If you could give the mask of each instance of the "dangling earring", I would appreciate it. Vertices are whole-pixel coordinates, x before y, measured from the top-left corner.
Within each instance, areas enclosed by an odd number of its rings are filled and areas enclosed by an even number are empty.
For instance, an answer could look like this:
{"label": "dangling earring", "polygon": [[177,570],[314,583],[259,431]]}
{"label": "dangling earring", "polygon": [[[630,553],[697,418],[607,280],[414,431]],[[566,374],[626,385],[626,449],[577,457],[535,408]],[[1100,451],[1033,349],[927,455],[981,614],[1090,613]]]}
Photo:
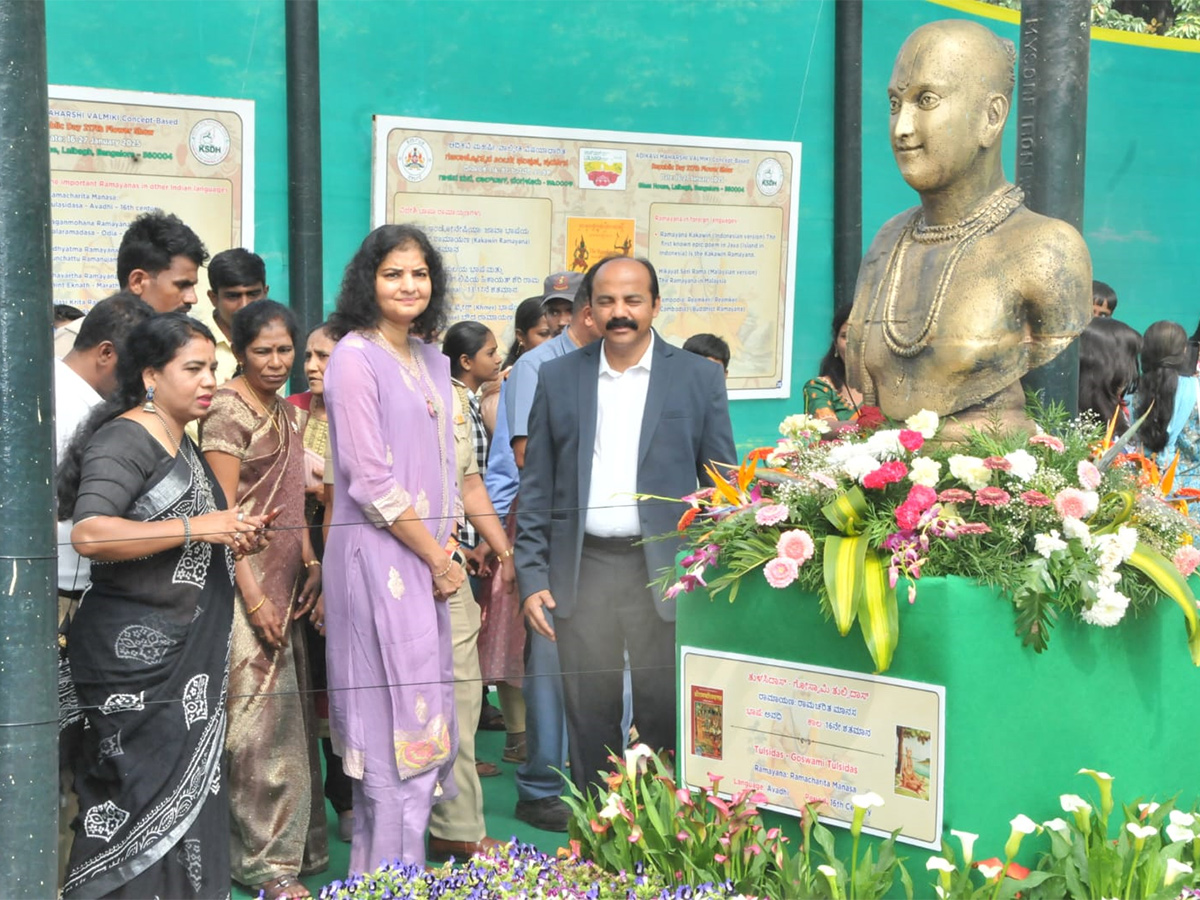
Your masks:
{"label": "dangling earring", "polygon": [[154,402],[155,389],[153,385],[146,387],[146,399],[142,409],[144,412],[151,413],[156,413],[156,408]]}

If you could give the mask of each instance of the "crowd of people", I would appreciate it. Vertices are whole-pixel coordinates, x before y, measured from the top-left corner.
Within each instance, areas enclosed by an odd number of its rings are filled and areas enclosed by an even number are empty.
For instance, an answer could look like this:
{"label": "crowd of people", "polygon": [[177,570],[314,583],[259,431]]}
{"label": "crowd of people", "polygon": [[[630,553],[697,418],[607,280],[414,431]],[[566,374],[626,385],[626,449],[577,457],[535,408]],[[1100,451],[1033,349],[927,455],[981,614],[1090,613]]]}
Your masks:
{"label": "crowd of people", "polygon": [[[500,772],[475,756],[476,727],[503,718],[505,761],[518,763],[516,817],[540,829],[567,831],[563,771],[584,791],[599,785],[609,751],[624,748],[632,728],[656,748],[675,749],[674,604],[646,585],[674,556],[671,541],[639,542],[672,530],[682,505],[648,498],[690,494],[705,478],[705,465],[736,462],[725,387],[730,347],[715,335],[697,335],[676,349],[652,329],[661,305],[657,274],[650,261],[620,256],[545,278],[543,293],[517,305],[507,353],[485,324],[451,320],[449,274],[440,253],[416,226],[387,225],[370,232],[346,268],[332,317],[304,336],[290,308],[270,299],[265,265],[259,256],[237,247],[211,258],[197,235],[175,216],[156,211],[134,220],[117,251],[118,292],[80,316],[56,308],[56,420],[58,437],[61,789],[60,872],[64,897],[225,896],[232,879],[269,898],[309,896],[299,877],[328,867],[324,799],[333,805],[354,875],[396,859],[410,863],[469,856],[490,847],[479,780]],[[309,390],[285,396],[297,352],[302,353]],[[197,309],[198,270],[207,263],[211,309]],[[496,686],[501,710],[484,703],[488,684]]]}

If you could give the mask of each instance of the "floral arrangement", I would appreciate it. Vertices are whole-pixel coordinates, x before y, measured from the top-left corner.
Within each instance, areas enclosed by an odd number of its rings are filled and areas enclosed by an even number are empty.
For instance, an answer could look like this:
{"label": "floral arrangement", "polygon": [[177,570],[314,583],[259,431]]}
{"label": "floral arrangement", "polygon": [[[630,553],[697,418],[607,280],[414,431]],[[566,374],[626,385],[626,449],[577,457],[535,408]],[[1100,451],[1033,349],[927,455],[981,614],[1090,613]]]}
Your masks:
{"label": "floral arrangement", "polygon": [[685,892],[690,885],[722,886],[732,895],[771,898],[850,898],[854,900],[877,900],[890,892],[898,871],[908,900],[914,893],[906,870],[895,853],[895,834],[859,855],[859,839],[867,812],[884,801],[873,793],[854,797],[853,846],[849,867],[835,855],[833,834],[818,822],[814,807],[805,808],[801,823],[802,843],[793,855],[780,828],[766,828],[757,808],[767,797],[750,788],[723,797],[719,792],[721,778],[710,774],[710,785],[693,791],[676,784],[669,762],[640,743],[626,750],[623,759],[610,755],[612,770],[606,777],[608,793],[599,797],[592,792],[586,797],[571,784],[572,796],[564,798],[573,811],[569,827],[569,857],[576,860],[589,859],[613,875],[635,871]]}
{"label": "floral arrangement", "polygon": [[[1084,767],[1078,774],[1090,776],[1098,787],[1099,803],[1091,803],[1076,794],[1062,794],[1059,799],[1064,816],[1038,824],[1024,814],[1014,817],[1002,859],[973,860],[976,834],[952,830],[961,845],[962,857],[959,861],[950,845],[943,841],[943,856],[929,858],[926,869],[937,873],[936,895],[942,900],[998,900],[1018,896],[1041,900],[1052,898],[1121,898],[1125,900],[1156,898],[1189,898],[1200,896],[1200,814],[1177,808],[1175,801],[1134,803],[1124,807],[1115,838],[1109,826],[1114,810],[1111,775]],[[1036,834],[1046,835],[1050,846],[1041,852],[1036,870],[1029,870],[1013,861],[1026,837]]]}
{"label": "floral arrangement", "polygon": [[318,894],[320,900],[485,900],[499,897],[526,898],[576,898],[594,900],[667,900],[686,897],[707,900],[737,896],[728,885],[703,884],[684,887],[668,887],[663,879],[640,868],[620,873],[607,872],[587,861],[564,856],[554,857],[541,853],[534,846],[514,841],[472,858],[457,868],[448,863],[430,872],[420,865],[409,865],[397,862],[382,866],[371,873],[329,883]]}
{"label": "floral arrangement", "polygon": [[1126,452],[1092,419],[1069,420],[1061,408],[1034,408],[1040,433],[1000,435],[975,431],[956,443],[939,441],[939,416],[924,410],[902,423],[886,423],[877,410],[866,410],[855,425],[833,432],[825,420],[795,414],[782,421],[777,447],[756,449],[731,473],[709,470],[714,486],[684,498],[690,505],[678,525],[686,540],[682,577],[668,571],[660,584],[667,598],[705,586],[713,597],[727,590],[732,603],[744,578],[761,577],[774,589],[798,588],[815,594],[843,637],[857,623],[879,672],[888,669],[899,637],[898,587],[905,583],[907,602],[915,603],[922,575],[962,575],[999,588],[1013,601],[1018,635],[1038,653],[1045,649],[1057,617],[1069,613],[1096,627],[1111,627],[1166,595],[1182,608],[1191,657],[1200,666],[1200,640],[1195,601],[1186,579],[1200,564],[1200,550],[1192,544],[1194,524],[1170,492],[1169,476],[1149,475],[1144,460]]}

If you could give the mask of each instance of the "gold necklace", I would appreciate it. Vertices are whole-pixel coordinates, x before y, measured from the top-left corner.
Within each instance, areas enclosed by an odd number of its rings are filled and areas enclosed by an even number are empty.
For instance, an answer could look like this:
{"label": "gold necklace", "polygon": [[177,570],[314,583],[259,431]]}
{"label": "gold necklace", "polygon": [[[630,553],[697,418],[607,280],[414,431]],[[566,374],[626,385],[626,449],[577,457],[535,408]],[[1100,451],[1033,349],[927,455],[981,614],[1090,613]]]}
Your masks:
{"label": "gold necklace", "polygon": [[246,388],[250,396],[279,438],[280,446],[284,441],[283,434],[277,420],[277,416],[279,412],[279,400],[277,395],[272,395],[273,406],[270,412],[266,409],[266,405],[259,398],[255,389],[250,384],[248,380],[243,379]]}
{"label": "gold necklace", "polygon": [[436,420],[440,421],[443,411],[443,404],[435,386],[430,381],[418,356],[414,354],[409,346],[409,359],[404,358],[393,343],[378,328],[371,332],[367,332],[365,336],[390,354],[414,379],[421,389],[429,415]]}
{"label": "gold necklace", "polygon": [[[872,319],[883,292],[882,332],[885,344],[892,353],[903,358],[913,358],[923,351],[930,341],[956,269],[964,254],[976,241],[1008,218],[1021,204],[1024,195],[1022,190],[1009,183],[983,200],[978,208],[961,221],[944,226],[924,226],[923,211],[919,209],[904,227],[893,249],[872,305]],[[896,310],[904,258],[911,243],[932,243],[955,241],[944,265],[926,317],[914,338],[901,336],[897,326]]]}

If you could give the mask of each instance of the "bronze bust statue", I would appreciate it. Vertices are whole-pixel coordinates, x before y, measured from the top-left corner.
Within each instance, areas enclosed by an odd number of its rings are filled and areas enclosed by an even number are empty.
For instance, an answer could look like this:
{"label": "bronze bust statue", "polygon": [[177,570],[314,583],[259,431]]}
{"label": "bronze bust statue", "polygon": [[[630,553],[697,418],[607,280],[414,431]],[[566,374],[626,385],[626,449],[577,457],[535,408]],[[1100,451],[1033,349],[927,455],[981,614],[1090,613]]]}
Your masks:
{"label": "bronze bust statue", "polygon": [[948,422],[946,436],[995,423],[1005,428],[1027,427],[1020,377],[1057,356],[1085,328],[1091,313],[1091,261],[1082,237],[1069,224],[1031,212],[1022,204],[1023,192],[1005,179],[1001,158],[1001,137],[1010,108],[1014,79],[1015,47],[984,27],[966,20],[945,20],[920,27],[902,44],[888,86],[892,150],[904,180],[920,195],[921,204],[894,217],[879,230],[861,264],[848,327],[847,380],[888,417],[901,420],[925,407],[958,422]]}

